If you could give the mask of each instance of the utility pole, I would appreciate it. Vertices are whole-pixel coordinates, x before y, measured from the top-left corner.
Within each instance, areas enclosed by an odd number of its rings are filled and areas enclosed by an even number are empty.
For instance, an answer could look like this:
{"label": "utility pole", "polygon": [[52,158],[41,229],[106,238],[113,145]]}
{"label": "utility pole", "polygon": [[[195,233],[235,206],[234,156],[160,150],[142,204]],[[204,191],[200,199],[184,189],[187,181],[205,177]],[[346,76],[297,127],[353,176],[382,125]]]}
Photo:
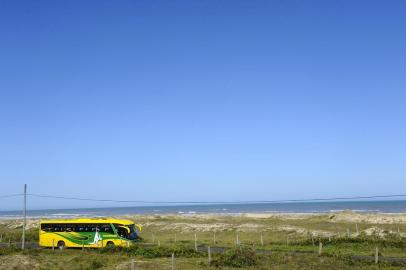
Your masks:
{"label": "utility pole", "polygon": [[23,227],[22,238],[22,242],[21,247],[23,251],[25,248],[25,236],[26,220],[26,198],[27,190],[27,186],[28,185],[24,184],[24,196],[23,213]]}

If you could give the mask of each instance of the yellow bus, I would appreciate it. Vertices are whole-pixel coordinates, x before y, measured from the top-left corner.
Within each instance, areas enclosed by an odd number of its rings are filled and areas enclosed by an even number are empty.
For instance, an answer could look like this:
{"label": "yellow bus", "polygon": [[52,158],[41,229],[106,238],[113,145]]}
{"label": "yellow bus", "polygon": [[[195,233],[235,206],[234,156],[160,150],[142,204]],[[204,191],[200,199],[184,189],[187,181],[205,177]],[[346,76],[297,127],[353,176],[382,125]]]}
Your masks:
{"label": "yellow bus", "polygon": [[108,218],[91,219],[89,218],[81,218],[78,219],[41,220],[39,228],[39,245],[42,247],[49,247],[63,249],[67,247],[88,248],[100,248],[108,246],[119,246],[128,247],[134,244],[140,236],[141,226],[129,220],[125,220]]}

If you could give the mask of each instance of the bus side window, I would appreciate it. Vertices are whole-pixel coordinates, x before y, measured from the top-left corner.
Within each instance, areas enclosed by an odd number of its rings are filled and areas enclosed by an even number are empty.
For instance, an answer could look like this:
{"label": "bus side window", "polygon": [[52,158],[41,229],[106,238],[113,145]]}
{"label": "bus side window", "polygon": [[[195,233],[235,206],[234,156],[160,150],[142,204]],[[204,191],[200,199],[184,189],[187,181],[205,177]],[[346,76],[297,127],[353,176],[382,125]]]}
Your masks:
{"label": "bus side window", "polygon": [[96,225],[94,224],[90,224],[88,225],[89,231],[90,232],[96,232]]}
{"label": "bus side window", "polygon": [[77,226],[79,225],[75,224],[70,224],[68,225],[67,226],[67,231],[74,232],[78,231],[77,230]]}
{"label": "bus side window", "polygon": [[84,232],[85,230],[85,226],[82,224],[77,224],[76,229],[77,232]]}
{"label": "bus side window", "polygon": [[127,237],[128,235],[128,234],[127,230],[118,224],[114,224],[116,231],[117,229],[117,234],[121,237]]}
{"label": "bus side window", "polygon": [[53,224],[41,224],[41,230],[48,232],[54,231],[53,230]]}
{"label": "bus side window", "polygon": [[100,229],[101,232],[104,232],[112,234],[114,233],[112,228],[110,224],[101,224]]}

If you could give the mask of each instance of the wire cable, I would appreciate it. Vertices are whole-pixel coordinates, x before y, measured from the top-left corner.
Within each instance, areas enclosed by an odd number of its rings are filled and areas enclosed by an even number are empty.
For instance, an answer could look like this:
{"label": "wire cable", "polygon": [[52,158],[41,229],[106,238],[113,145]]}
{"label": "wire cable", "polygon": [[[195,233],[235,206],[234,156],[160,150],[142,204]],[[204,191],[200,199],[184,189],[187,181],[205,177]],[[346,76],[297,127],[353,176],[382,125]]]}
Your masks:
{"label": "wire cable", "polygon": [[11,194],[7,195],[0,195],[0,199],[14,197],[23,196],[23,194]]}
{"label": "wire cable", "polygon": [[341,197],[322,198],[300,199],[275,200],[271,200],[233,201],[156,201],[134,200],[125,200],[103,199],[88,198],[76,197],[71,197],[48,195],[31,193],[27,193],[28,196],[43,198],[84,201],[106,202],[125,203],[153,204],[255,204],[278,203],[307,202],[324,201],[331,201],[354,200],[374,199],[393,198],[399,198],[406,197],[406,194],[383,195],[363,196]]}

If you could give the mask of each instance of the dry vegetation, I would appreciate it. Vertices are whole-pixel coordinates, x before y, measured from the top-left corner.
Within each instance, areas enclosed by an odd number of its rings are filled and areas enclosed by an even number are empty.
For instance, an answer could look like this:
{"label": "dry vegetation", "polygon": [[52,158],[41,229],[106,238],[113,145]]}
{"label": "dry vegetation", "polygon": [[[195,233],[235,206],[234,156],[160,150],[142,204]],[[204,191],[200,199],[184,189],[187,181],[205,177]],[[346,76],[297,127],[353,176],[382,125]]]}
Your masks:
{"label": "dry vegetation", "polygon": [[[293,214],[289,215],[267,214],[221,215],[148,215],[127,218],[134,219],[143,225],[142,235],[143,239],[137,247],[132,249],[96,250],[67,250],[63,251],[41,250],[29,250],[22,252],[12,248],[0,248],[0,269],[130,269],[131,261],[135,261],[137,269],[171,269],[171,252],[176,254],[175,269],[209,269],[207,258],[207,246],[232,249],[224,254],[212,254],[212,268],[231,269],[383,269],[406,269],[406,263],[397,261],[393,262],[380,262],[376,264],[372,261],[361,260],[353,256],[373,256],[375,247],[379,247],[379,256],[384,257],[406,258],[406,215],[360,214],[347,211],[342,213],[318,215],[307,215]],[[21,221],[0,221],[0,232],[3,236],[3,243],[8,243],[9,239],[15,242],[20,238]],[[29,241],[36,241],[37,237],[36,221],[31,219],[28,234]],[[319,242],[323,242],[323,252],[321,256],[318,255]],[[197,238],[198,252],[194,252],[195,234]],[[265,250],[255,255],[255,250]],[[237,238],[240,243],[236,246]]]}

